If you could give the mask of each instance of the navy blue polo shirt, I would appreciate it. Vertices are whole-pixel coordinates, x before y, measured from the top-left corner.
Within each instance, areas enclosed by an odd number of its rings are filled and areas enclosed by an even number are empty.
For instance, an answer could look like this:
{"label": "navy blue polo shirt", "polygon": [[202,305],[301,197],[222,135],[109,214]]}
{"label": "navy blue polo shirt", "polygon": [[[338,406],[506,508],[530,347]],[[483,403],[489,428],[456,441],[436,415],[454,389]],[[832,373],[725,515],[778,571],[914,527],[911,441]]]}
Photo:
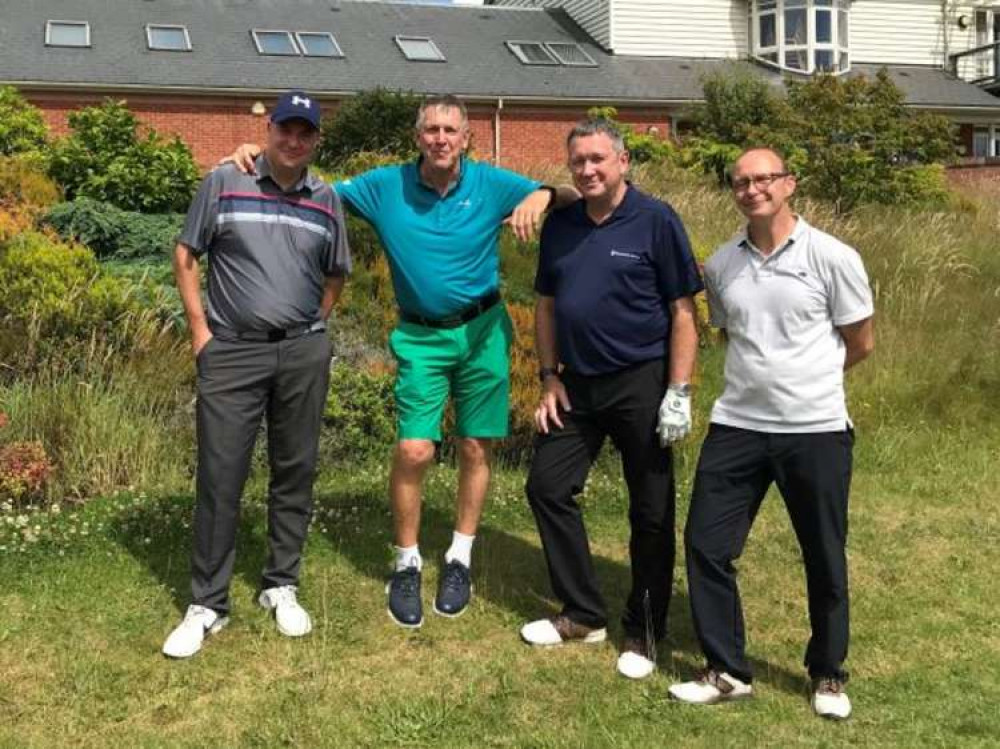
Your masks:
{"label": "navy blue polo shirt", "polygon": [[560,361],[571,370],[585,375],[606,374],[641,362],[668,357],[671,320],[669,303],[704,289],[688,239],[679,217],[670,206],[629,186],[622,202],[605,222],[597,226],[587,214],[583,199],[548,216],[541,234],[541,253],[534,288],[539,295],[554,297],[557,347]]}

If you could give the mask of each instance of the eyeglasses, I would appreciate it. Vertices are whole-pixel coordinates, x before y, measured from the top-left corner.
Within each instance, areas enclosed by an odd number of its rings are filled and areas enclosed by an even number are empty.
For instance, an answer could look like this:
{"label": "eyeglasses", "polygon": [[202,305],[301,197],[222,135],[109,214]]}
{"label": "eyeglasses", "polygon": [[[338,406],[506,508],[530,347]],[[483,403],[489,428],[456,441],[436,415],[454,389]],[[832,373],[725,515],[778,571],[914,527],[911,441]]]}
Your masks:
{"label": "eyeglasses", "polygon": [[752,183],[759,190],[763,190],[769,187],[778,179],[790,176],[790,172],[777,172],[758,174],[747,177],[730,178],[730,186],[734,192],[742,192],[747,190]]}

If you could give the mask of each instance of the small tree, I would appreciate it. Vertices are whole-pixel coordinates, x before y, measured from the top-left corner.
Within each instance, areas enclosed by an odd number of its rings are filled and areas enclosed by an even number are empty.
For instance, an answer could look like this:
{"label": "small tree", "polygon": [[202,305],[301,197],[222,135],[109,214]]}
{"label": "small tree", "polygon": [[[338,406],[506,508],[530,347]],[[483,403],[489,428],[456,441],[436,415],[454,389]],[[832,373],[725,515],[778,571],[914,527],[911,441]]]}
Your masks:
{"label": "small tree", "polygon": [[122,209],[152,213],[185,211],[199,180],[199,173],[188,147],[178,138],[163,140],[152,128],[140,133],[140,125],[134,114],[127,109],[125,103],[108,100],[100,106],[86,108],[69,115],[69,124],[72,134],[56,143],[52,150],[49,170],[51,175],[65,190],[68,198],[86,197],[112,204]]}
{"label": "small tree", "polygon": [[9,155],[28,152],[39,151],[45,147],[47,135],[47,129],[41,113],[38,109],[26,101],[13,86],[1,86],[0,91],[0,155]]}
{"label": "small tree", "polygon": [[382,87],[358,94],[342,103],[331,116],[324,120],[321,139],[317,156],[317,163],[324,168],[337,171],[347,161],[359,152],[390,154],[403,159],[415,156],[414,127],[421,99],[413,94],[387,90]]}
{"label": "small tree", "polygon": [[588,118],[597,119],[603,119],[614,125],[622,135],[626,148],[633,163],[662,163],[670,159],[674,153],[671,143],[654,135],[637,133],[631,125],[618,121],[618,110],[611,106],[589,108],[587,114]]}

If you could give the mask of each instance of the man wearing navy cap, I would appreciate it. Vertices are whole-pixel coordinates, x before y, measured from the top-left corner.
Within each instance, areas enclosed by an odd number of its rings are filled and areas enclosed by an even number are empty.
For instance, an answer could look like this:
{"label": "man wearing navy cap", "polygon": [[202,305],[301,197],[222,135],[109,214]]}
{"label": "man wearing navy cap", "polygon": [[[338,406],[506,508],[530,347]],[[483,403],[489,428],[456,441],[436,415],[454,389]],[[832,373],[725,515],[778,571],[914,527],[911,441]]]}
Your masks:
{"label": "man wearing navy cap", "polygon": [[577,495],[582,491],[591,465],[608,436],[620,454],[629,496],[631,585],[622,622],[625,636],[617,671],[630,679],[647,677],[655,668],[655,642],[665,636],[674,560],[675,492],[670,444],[690,432],[690,380],[695,363],[697,339],[693,298],[703,287],[681,220],[668,205],[639,191],[625,180],[630,161],[620,133],[606,120],[591,120],[578,124],[568,136],[569,170],[583,199],[550,215],[543,228],[536,283],[536,341],[543,393],[534,417],[539,433],[525,491],[538,524],[553,591],[563,606],[558,615],[525,624],[520,633],[529,644],[551,646],[569,642],[598,643],[606,639],[607,612],[594,569]]}
{"label": "man wearing navy cap", "polygon": [[[341,204],[330,186],[307,171],[319,140],[320,103],[300,90],[283,94],[272,111],[267,133],[267,153],[256,161],[256,175],[245,175],[230,164],[207,175],[192,203],[175,252],[174,269],[191,332],[197,371],[197,494],[192,555],[192,603],[163,646],[163,654],[181,659],[197,653],[206,635],[217,632],[229,621],[229,586],[233,570],[240,501],[261,419],[266,416],[270,478],[268,498],[268,560],[262,576],[259,605],[273,611],[280,633],[296,638],[311,631],[311,619],[296,599],[302,550],[312,512],[312,493],[320,426],[328,385],[331,348],[325,325],[351,265]],[[199,280],[200,257],[208,254],[207,309],[202,304]]]}

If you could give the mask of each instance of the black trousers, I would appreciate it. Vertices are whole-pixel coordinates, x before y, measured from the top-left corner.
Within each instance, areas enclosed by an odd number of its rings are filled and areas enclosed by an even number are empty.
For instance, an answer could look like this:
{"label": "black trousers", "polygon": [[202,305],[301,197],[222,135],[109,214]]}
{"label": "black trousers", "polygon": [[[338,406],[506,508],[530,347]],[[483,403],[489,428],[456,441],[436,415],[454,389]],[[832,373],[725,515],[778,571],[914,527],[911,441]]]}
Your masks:
{"label": "black trousers", "polygon": [[805,663],[812,677],[832,676],[846,678],[842,666],[848,654],[849,614],[846,554],[848,496],[852,469],[853,432],[780,434],[746,430],[712,423],[702,448],[685,533],[685,546],[690,598],[695,629],[709,666],[749,682],[753,677],[745,653],[745,625],[733,561],[741,555],[758,509],[772,481],[778,485],[801,549],[805,567],[812,635],[805,653]]}
{"label": "black trousers", "polygon": [[192,601],[225,614],[229,609],[228,590],[233,571],[241,494],[250,468],[254,444],[262,418],[266,413],[270,475],[268,501],[268,535],[269,555],[260,586],[264,588],[297,584],[302,551],[312,513],[312,495],[320,428],[328,386],[331,343],[324,333],[314,333],[278,342],[248,342],[212,338],[197,358],[197,430],[198,450],[197,489],[192,556]]}
{"label": "black trousers", "polygon": [[554,594],[564,604],[562,613],[574,621],[592,627],[604,627],[607,622],[605,604],[600,592],[577,495],[582,491],[588,472],[607,436],[620,453],[629,496],[631,587],[622,621],[626,637],[645,637],[649,617],[655,639],[664,637],[671,590],[674,559],[675,492],[671,451],[660,447],[655,431],[659,406],[666,388],[665,362],[652,360],[609,375],[583,376],[564,372],[563,380],[573,410],[560,414],[565,427],[537,437],[526,490],[539,530]]}

